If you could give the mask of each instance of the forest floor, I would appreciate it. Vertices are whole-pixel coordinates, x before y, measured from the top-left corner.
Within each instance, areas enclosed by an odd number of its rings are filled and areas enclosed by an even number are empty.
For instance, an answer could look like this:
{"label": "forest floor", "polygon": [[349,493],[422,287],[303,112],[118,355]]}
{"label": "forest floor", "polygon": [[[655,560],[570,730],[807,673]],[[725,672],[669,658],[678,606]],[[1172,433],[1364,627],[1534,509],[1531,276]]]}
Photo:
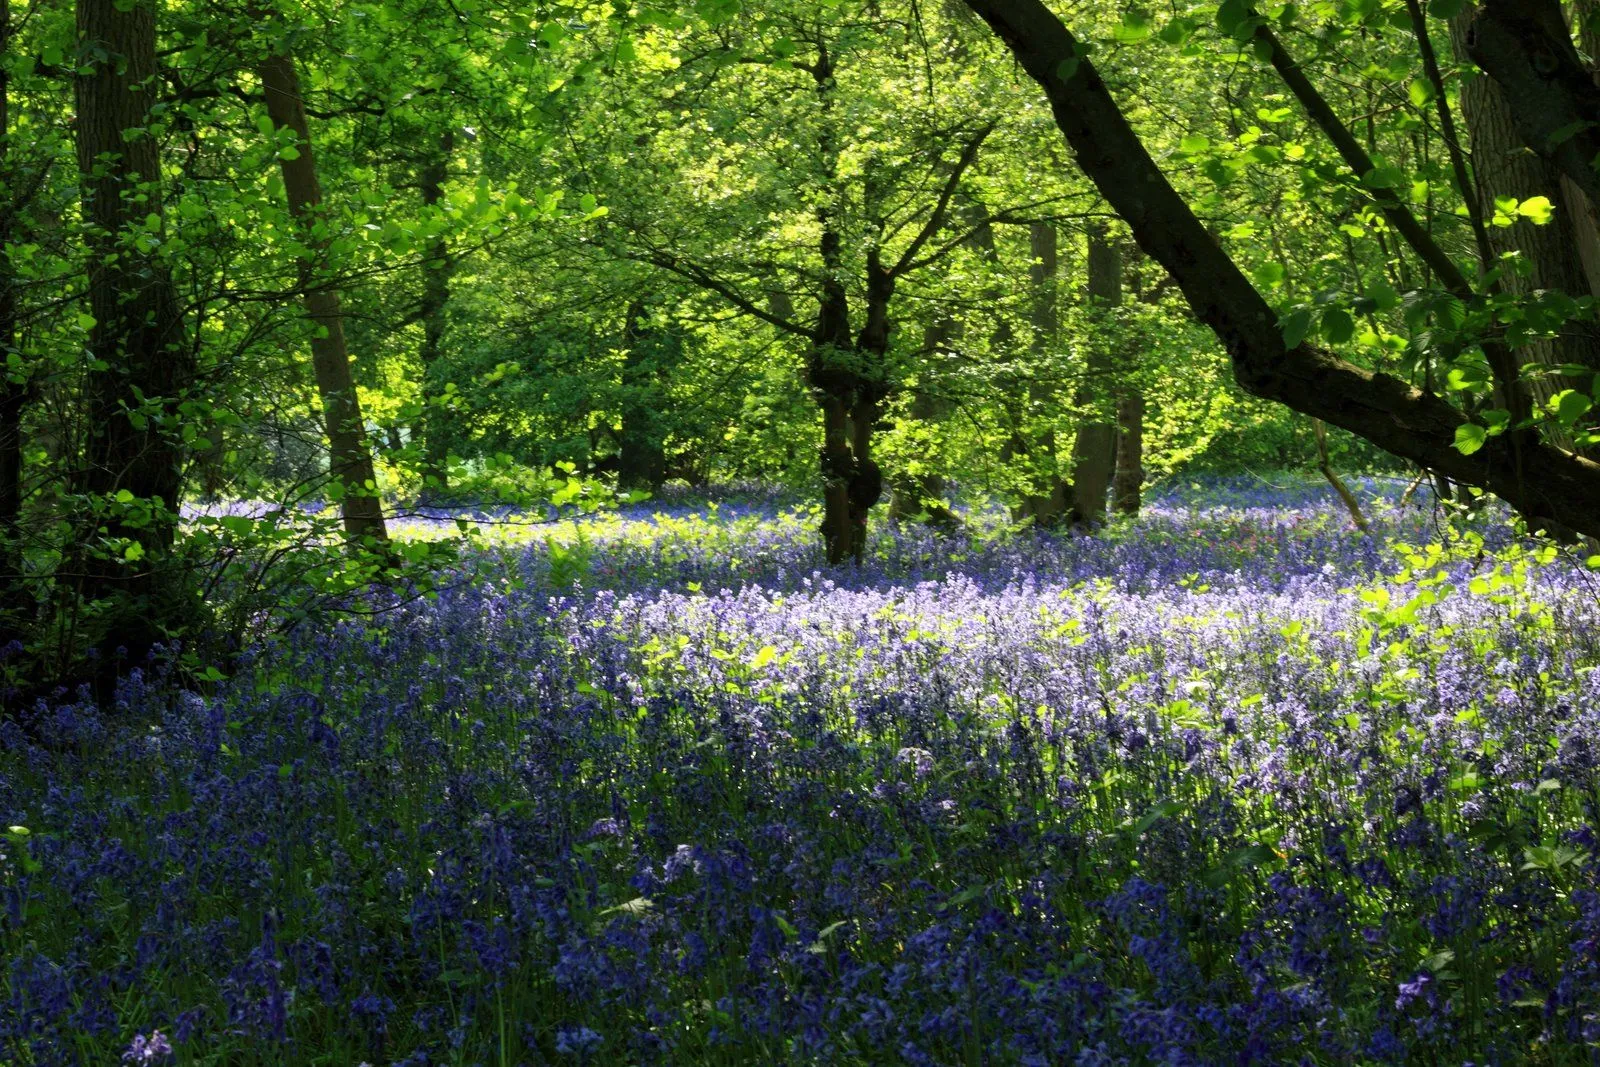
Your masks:
{"label": "forest floor", "polygon": [[1217,1063],[1590,1062],[1600,1029],[1600,578],[1577,561],[1494,529],[1457,530],[1430,508],[1399,507],[1395,488],[1363,483],[1374,530],[1358,534],[1324,488],[1173,490],[1101,538],[883,529],[863,567],[822,569],[811,514],[762,499],[666,502],[552,527],[498,527],[441,595],[263,642],[213,695],[194,694],[154,675],[131,680],[114,710],[69,702],[51,712],[49,745],[0,729],[0,1062],[191,1063]]}

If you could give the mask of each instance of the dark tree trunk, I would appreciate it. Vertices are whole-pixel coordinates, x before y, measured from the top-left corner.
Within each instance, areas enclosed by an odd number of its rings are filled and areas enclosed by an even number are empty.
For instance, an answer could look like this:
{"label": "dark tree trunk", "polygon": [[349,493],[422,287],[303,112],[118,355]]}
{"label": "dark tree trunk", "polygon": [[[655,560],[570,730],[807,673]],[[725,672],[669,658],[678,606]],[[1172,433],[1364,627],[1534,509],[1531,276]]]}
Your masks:
{"label": "dark tree trunk", "polygon": [[628,307],[623,340],[625,351],[622,381],[618,466],[618,483],[623,488],[659,491],[666,478],[665,435],[663,431],[661,408],[661,377],[663,351],[673,340],[646,322],[647,309],[641,301],[635,301]]}
{"label": "dark tree trunk", "polygon": [[[182,592],[186,583],[171,559],[183,476],[184,450],[172,431],[181,398],[192,382],[194,368],[172,279],[157,254],[140,248],[129,232],[162,209],[158,144],[146,131],[157,84],[154,1],[79,0],[75,14],[84,63],[75,78],[76,146],[89,239],[90,352],[96,363],[84,382],[84,418],[87,440],[82,487],[104,512],[94,525],[112,539],[124,538],[140,551],[105,552],[87,544],[81,591],[87,599],[113,602],[103,646],[109,651],[123,646],[133,661],[192,617]],[[150,504],[151,518],[135,517],[115,502],[120,493]]]}
{"label": "dark tree trunk", "polygon": [[[309,257],[302,262],[303,304],[308,317],[317,327],[310,340],[312,360],[330,451],[330,473],[342,487],[341,513],[347,538],[355,543],[385,544],[388,538],[372,459],[350,361],[339,292],[324,279],[315,278],[318,264]],[[322,192],[317,174],[301,87],[293,58],[285,42],[257,68],[263,86],[268,114],[277,129],[293,131],[294,159],[280,154],[280,166],[291,214],[304,227],[304,241],[313,256],[325,252],[330,242],[314,230],[322,215]]]}
{"label": "dark tree trunk", "polygon": [[882,495],[883,478],[871,455],[872,438],[884,394],[874,360],[888,348],[888,301],[894,291],[894,278],[881,270],[875,256],[869,266],[865,323],[858,337],[851,337],[849,299],[842,281],[843,245],[837,225],[834,183],[838,167],[838,151],[830,125],[836,86],[832,61],[826,49],[821,49],[812,70],[822,116],[819,151],[827,186],[817,210],[823,277],[817,321],[807,362],[807,383],[823,415],[824,430],[820,464],[824,487],[824,512],[821,530],[829,563],[860,560],[864,554],[870,510]]}
{"label": "dark tree trunk", "polygon": [[[28,382],[17,345],[18,313],[16,281],[7,256],[0,255],[0,647],[24,636],[32,609],[22,577],[22,533],[21,529],[23,432],[22,419],[28,396]],[[9,103],[9,66],[12,29],[8,4],[0,7],[0,186],[5,190],[6,202],[0,205],[0,249],[10,247],[16,237],[20,192],[10,148]]]}
{"label": "dark tree trunk", "polygon": [[[1510,227],[1489,227],[1486,236],[1494,258],[1519,250],[1530,267],[1526,276],[1508,271],[1501,284],[1512,295],[1529,296],[1540,290],[1556,290],[1578,299],[1590,293],[1578,245],[1577,215],[1566,202],[1560,172],[1552,163],[1526,150],[1516,130],[1514,119],[1498,85],[1486,76],[1465,81],[1461,89],[1461,110],[1471,137],[1472,161],[1479,203],[1492,204],[1497,196],[1511,196],[1520,201],[1543,194],[1558,205],[1554,219],[1542,226],[1520,218]],[[1542,402],[1564,387],[1589,391],[1594,371],[1600,371],[1600,328],[1591,322],[1570,321],[1556,338],[1525,346],[1520,358],[1552,368],[1565,364],[1590,368],[1582,378],[1563,379],[1548,372],[1531,382],[1535,400]],[[1452,38],[1463,53],[1474,12],[1469,10],[1451,19]],[[1585,206],[1579,193],[1578,208]]]}
{"label": "dark tree trunk", "polygon": [[1446,401],[1387,375],[1374,373],[1309,344],[1287,348],[1275,313],[1170,185],[1118,108],[1076,39],[1039,0],[966,0],[1008,46],[1023,68],[1044,88],[1058,124],[1086,175],[1130,227],[1139,246],[1176,278],[1197,318],[1213,329],[1230,354],[1236,379],[1247,391],[1350,430],[1384,449],[1462,482],[1491,490],[1523,511],[1591,535],[1600,534],[1600,465],[1538,440],[1520,445],[1503,435],[1489,438],[1482,448],[1466,456],[1455,447],[1455,432],[1466,419]]}
{"label": "dark tree trunk", "polygon": [[[423,375],[421,429],[422,478],[424,494],[447,495],[449,490],[448,444],[445,426],[441,356],[446,322],[444,312],[450,298],[450,286],[455,264],[446,239],[441,235],[430,243],[423,260],[423,292],[419,309],[424,335],[419,354]],[[420,178],[424,206],[433,207],[441,202],[454,146],[453,131],[447,130],[440,139],[438,150],[423,169]]]}
{"label": "dark tree trunk", "polygon": [[[1117,440],[1117,427],[1109,412],[1108,384],[1115,358],[1103,337],[1091,346],[1087,367],[1087,382],[1078,390],[1077,405],[1087,410],[1074,441],[1071,523],[1078,528],[1096,528],[1104,523],[1113,467],[1113,455]],[[1090,230],[1087,261],[1087,299],[1096,318],[1108,316],[1122,300],[1122,259],[1119,251],[1102,226]]]}
{"label": "dark tree trunk", "polygon": [[1483,0],[1466,34],[1465,45],[1473,60],[1498,84],[1524,143],[1557,167],[1595,205],[1600,206],[1600,174],[1594,166],[1600,155],[1600,90],[1575,49],[1559,0]]}
{"label": "dark tree trunk", "polygon": [[[1570,178],[1562,174],[1563,203],[1572,214],[1574,235],[1591,295],[1600,300],[1600,206],[1586,195]],[[1590,57],[1589,72],[1596,85],[1600,87],[1600,0],[1578,0],[1574,5],[1577,33],[1582,49]]]}

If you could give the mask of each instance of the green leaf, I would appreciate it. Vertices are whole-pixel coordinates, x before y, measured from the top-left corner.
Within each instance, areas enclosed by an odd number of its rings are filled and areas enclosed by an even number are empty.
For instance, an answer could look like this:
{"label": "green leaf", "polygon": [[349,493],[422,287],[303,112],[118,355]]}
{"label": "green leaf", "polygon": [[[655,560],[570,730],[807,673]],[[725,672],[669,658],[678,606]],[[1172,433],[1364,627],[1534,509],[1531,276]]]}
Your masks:
{"label": "green leaf", "polygon": [[1557,419],[1565,425],[1569,427],[1591,410],[1593,402],[1590,398],[1575,390],[1567,389],[1557,393],[1550,399],[1550,406]]}
{"label": "green leaf", "polygon": [[1466,0],[1430,0],[1428,11],[1434,17],[1440,19],[1449,19],[1460,13],[1464,6]]}
{"label": "green leaf", "polygon": [[1152,29],[1149,13],[1141,8],[1133,8],[1124,14],[1122,22],[1113,32],[1113,37],[1117,42],[1128,44],[1142,41],[1151,35]]}
{"label": "green leaf", "polygon": [[300,152],[294,145],[286,144],[279,148],[278,156],[281,160],[288,161],[296,160],[300,158]]}
{"label": "green leaf", "polygon": [[1435,91],[1431,83],[1422,79],[1413,79],[1408,87],[1408,96],[1412,104],[1419,108],[1424,107],[1434,99]]}
{"label": "green leaf", "polygon": [[1273,288],[1282,284],[1286,276],[1286,269],[1282,264],[1275,262],[1268,262],[1257,268],[1253,275],[1254,281],[1259,288]]}
{"label": "green leaf", "polygon": [[1549,198],[1542,195],[1531,197],[1518,203],[1516,210],[1518,215],[1528,219],[1537,225],[1545,225],[1553,219],[1554,207]]}
{"label": "green leaf", "polygon": [[1301,308],[1292,312],[1281,320],[1280,327],[1286,347],[1292,349],[1303,343],[1309,332],[1312,324],[1312,312],[1306,308]]}
{"label": "green leaf", "polygon": [[1330,307],[1323,312],[1320,332],[1324,340],[1331,344],[1341,344],[1347,342],[1354,336],[1355,324],[1350,312],[1338,307]]}
{"label": "green leaf", "polygon": [[1482,448],[1487,438],[1487,432],[1484,427],[1469,422],[1458,427],[1455,432],[1455,448],[1464,455],[1473,454]]}
{"label": "green leaf", "polygon": [[1197,31],[1198,25],[1194,20],[1180,17],[1168,22],[1158,33],[1158,39],[1167,44],[1175,46],[1184,44]]}

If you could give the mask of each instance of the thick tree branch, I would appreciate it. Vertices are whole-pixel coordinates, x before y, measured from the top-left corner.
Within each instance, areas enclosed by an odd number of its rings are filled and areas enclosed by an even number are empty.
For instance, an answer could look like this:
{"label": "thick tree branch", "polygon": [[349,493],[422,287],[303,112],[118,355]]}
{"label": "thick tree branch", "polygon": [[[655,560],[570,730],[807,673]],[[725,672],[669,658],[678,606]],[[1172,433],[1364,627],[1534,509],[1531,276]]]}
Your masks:
{"label": "thick tree branch", "polygon": [[1083,170],[1131,228],[1140,247],[1176,278],[1196,316],[1213,329],[1230,354],[1236,379],[1248,391],[1352,431],[1395,454],[1502,496],[1524,512],[1561,523],[1586,534],[1600,535],[1600,465],[1545,443],[1531,442],[1522,448],[1520,471],[1511,442],[1499,435],[1468,456],[1454,446],[1455,431],[1466,420],[1453,406],[1394,377],[1366,370],[1310,344],[1287,348],[1275,313],[1167,181],[1069,31],[1039,0],[965,0],[1005,42],[1026,71],[1045,89],[1057,122]]}

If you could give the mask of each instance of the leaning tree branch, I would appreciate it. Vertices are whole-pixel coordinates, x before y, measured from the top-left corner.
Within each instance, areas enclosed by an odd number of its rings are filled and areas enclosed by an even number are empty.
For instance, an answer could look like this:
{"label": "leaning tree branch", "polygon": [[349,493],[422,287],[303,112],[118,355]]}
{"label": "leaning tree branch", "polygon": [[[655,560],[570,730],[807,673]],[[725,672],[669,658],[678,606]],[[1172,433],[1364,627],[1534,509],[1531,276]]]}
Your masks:
{"label": "leaning tree branch", "polygon": [[1455,430],[1466,422],[1463,414],[1440,398],[1392,376],[1367,370],[1311,344],[1287,347],[1275,313],[1171,185],[1127,121],[1096,70],[1068,29],[1038,0],[964,0],[999,35],[1028,74],[1044,88],[1059,127],[1086,175],[1130,227],[1139,246],[1175,278],[1198,319],[1210,327],[1229,352],[1236,380],[1249,392],[1354,432],[1394,454],[1501,496],[1521,511],[1600,537],[1600,465],[1544,442],[1527,442],[1522,449],[1520,473],[1513,444],[1503,435],[1490,438],[1481,449],[1467,456],[1455,447]]}
{"label": "leaning tree branch", "polygon": [[654,249],[632,249],[624,251],[625,258],[651,264],[687,280],[700,287],[716,293],[745,313],[761,319],[783,331],[809,339],[814,338],[814,331],[781,316],[775,314],[746,297],[730,284],[712,274],[700,265]]}
{"label": "leaning tree branch", "polygon": [[917,254],[927,242],[943,225],[948,209],[963,176],[976,160],[981,145],[995,128],[992,123],[981,128],[964,146],[925,224],[889,271],[891,277],[900,277],[914,262]]}

